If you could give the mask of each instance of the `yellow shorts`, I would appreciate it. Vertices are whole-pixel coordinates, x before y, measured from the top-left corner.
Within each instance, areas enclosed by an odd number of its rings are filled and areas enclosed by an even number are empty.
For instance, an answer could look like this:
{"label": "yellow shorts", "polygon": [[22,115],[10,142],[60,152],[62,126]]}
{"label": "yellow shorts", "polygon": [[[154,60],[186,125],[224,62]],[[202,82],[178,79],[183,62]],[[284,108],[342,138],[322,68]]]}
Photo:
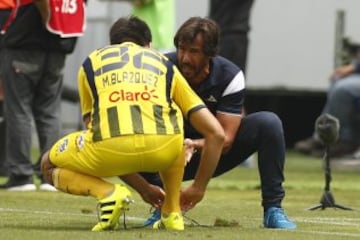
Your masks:
{"label": "yellow shorts", "polygon": [[112,138],[97,142],[93,142],[86,136],[88,131],[79,131],[68,135],[57,141],[50,151],[49,157],[51,162],[58,167],[64,168],[94,176],[101,177],[109,177],[138,172],[155,172],[164,170],[172,164],[182,152],[183,146],[183,134],[171,135],[128,135]]}

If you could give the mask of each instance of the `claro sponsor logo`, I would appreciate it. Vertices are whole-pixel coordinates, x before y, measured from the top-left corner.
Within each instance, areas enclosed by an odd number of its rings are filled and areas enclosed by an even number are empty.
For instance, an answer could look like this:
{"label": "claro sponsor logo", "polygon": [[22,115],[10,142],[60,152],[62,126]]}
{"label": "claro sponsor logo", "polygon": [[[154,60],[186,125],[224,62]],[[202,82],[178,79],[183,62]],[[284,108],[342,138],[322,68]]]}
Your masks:
{"label": "claro sponsor logo", "polygon": [[123,90],[123,89],[111,92],[109,96],[109,100],[110,102],[127,101],[140,101],[140,100],[144,101],[148,101],[152,98],[157,98],[159,97],[153,93],[157,90],[153,89],[149,90],[147,86],[144,86],[144,90],[139,92],[127,91]]}

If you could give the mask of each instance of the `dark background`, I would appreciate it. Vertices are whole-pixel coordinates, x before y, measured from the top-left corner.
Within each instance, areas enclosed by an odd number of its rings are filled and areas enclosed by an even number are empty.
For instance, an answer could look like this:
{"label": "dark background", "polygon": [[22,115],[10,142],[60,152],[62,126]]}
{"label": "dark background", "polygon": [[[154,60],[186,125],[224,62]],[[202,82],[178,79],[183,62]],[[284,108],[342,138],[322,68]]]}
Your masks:
{"label": "dark background", "polygon": [[246,112],[249,113],[265,110],[274,112],[279,116],[283,123],[285,137],[287,148],[292,148],[295,142],[310,137],[313,133],[315,120],[320,115],[326,100],[326,92],[317,92],[286,90],[281,89],[277,90],[257,90],[247,89],[245,100],[245,104]]}

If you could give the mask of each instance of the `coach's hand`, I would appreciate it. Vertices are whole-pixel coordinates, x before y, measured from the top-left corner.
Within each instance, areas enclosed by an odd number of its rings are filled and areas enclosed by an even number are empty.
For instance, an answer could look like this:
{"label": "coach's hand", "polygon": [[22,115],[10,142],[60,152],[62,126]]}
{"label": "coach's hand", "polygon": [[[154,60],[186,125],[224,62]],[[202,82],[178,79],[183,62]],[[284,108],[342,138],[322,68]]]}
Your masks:
{"label": "coach's hand", "polygon": [[185,166],[189,163],[194,153],[197,151],[195,147],[194,148],[194,143],[192,139],[187,138],[185,139],[184,140],[185,157]]}

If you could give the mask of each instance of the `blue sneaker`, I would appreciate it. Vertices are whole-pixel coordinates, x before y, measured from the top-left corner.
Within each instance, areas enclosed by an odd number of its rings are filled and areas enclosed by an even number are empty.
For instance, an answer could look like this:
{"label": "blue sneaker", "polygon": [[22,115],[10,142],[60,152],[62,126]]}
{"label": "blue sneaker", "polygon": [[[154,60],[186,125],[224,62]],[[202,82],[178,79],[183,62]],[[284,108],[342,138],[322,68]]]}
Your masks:
{"label": "blue sneaker", "polygon": [[147,219],[144,223],[144,226],[153,226],[154,223],[161,219],[161,211],[159,209],[155,209],[153,212],[151,217]]}
{"label": "blue sneaker", "polygon": [[264,219],[263,223],[265,228],[269,228],[286,229],[294,229],[297,227],[295,223],[288,219],[284,212],[285,211],[281,208],[275,207],[269,207],[264,214]]}

